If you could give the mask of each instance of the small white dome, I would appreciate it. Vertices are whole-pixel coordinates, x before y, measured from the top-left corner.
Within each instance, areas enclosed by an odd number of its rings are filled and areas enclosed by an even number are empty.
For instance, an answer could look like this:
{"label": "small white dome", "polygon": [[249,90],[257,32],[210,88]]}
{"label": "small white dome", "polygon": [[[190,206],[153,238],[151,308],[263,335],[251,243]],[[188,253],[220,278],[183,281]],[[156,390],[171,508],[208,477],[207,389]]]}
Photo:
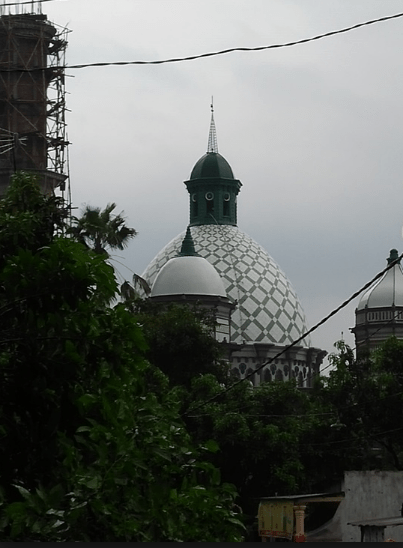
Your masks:
{"label": "small white dome", "polygon": [[183,256],[172,258],[163,266],[156,277],[151,290],[151,297],[170,295],[203,295],[227,297],[223,282],[217,271],[206,259],[196,256]]}
{"label": "small white dome", "polygon": [[[397,263],[385,273],[383,277],[367,290],[363,295],[358,305],[357,310],[361,310],[367,308],[381,308],[397,306],[403,306],[403,273],[400,264]],[[397,258],[397,250],[392,250],[388,263]]]}

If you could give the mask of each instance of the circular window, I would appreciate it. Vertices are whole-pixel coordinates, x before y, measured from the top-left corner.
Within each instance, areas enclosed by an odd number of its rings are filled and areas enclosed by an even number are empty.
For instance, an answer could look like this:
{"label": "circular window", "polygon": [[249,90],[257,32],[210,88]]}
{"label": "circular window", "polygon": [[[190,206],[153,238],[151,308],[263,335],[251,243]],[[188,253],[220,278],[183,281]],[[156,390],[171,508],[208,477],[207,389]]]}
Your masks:
{"label": "circular window", "polygon": [[205,195],[206,200],[211,201],[214,199],[214,194],[211,192],[207,192]]}
{"label": "circular window", "polygon": [[228,201],[226,202],[230,201],[230,195],[227,191],[224,195],[224,201]]}
{"label": "circular window", "polygon": [[192,201],[195,202],[197,201],[197,194],[193,193],[195,194],[192,194]]}

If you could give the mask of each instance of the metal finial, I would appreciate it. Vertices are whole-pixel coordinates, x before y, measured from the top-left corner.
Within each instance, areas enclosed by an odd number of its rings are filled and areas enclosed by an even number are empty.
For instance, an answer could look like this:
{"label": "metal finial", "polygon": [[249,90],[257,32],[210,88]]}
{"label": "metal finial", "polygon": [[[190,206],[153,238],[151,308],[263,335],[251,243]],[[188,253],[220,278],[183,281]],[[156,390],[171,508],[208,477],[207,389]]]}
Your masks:
{"label": "metal finial", "polygon": [[[393,250],[390,250],[390,256],[387,260],[388,265],[397,260],[399,256],[398,253],[399,252],[395,249],[391,249]],[[400,264],[400,261],[399,262]]]}
{"label": "metal finial", "polygon": [[213,96],[211,102],[211,118],[209,135],[207,152],[209,153],[213,152],[214,153],[218,153],[218,149],[216,131],[214,119],[214,117]]}

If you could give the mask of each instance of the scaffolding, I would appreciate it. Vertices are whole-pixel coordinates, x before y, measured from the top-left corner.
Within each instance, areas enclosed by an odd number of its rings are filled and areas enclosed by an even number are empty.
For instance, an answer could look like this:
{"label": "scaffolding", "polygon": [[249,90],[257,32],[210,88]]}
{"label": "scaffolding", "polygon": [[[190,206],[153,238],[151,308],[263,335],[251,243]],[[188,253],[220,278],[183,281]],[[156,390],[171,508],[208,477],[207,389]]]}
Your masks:
{"label": "scaffolding", "polygon": [[50,195],[58,187],[63,194],[67,191],[67,200],[70,201],[70,188],[68,172],[68,142],[66,134],[65,71],[65,57],[69,30],[50,23],[42,12],[42,3],[38,1],[4,3],[0,5],[0,194],[3,194],[13,173],[18,170],[25,170],[36,174],[43,192]]}

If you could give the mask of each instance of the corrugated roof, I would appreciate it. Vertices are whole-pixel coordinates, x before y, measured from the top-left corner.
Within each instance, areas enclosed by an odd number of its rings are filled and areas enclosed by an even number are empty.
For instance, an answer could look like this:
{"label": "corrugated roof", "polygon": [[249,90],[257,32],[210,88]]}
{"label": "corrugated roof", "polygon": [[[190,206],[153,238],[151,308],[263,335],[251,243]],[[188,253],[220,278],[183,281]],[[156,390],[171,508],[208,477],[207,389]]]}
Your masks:
{"label": "corrugated roof", "polygon": [[403,517],[399,516],[394,517],[379,518],[367,519],[362,519],[358,521],[350,522],[349,521],[348,525],[357,526],[377,526],[382,527],[403,525]]}
{"label": "corrugated roof", "polygon": [[344,492],[327,492],[323,493],[307,494],[278,496],[266,497],[260,497],[260,500],[264,501],[265,500],[304,500],[312,502],[316,502],[316,499],[319,503],[321,499],[332,498],[344,498]]}

